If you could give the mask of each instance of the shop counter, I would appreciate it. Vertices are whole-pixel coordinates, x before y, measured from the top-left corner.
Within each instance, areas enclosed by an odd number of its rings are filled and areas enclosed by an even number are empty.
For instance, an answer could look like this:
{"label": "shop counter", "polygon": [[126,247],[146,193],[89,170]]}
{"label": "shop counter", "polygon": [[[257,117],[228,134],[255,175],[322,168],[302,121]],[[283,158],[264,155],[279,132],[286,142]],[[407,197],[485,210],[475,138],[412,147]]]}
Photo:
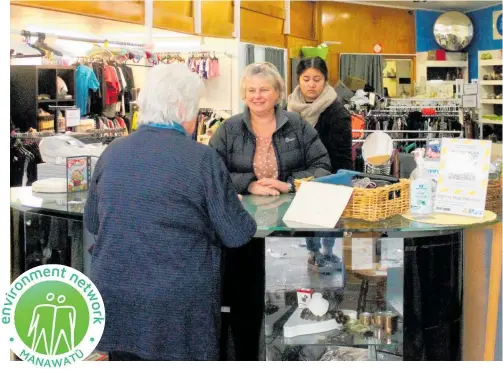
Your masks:
{"label": "shop counter", "polygon": [[[278,197],[244,196],[242,203],[257,222],[258,230],[253,240],[242,248],[225,250],[223,257],[222,360],[501,360],[501,332],[496,328],[501,326],[501,218],[486,223],[467,226],[441,226],[414,222],[398,216],[378,222],[367,222],[354,219],[341,219],[335,228],[327,229],[283,223],[282,219],[294,195],[282,195]],[[87,250],[95,239],[82,228],[82,215],[87,194],[83,192],[70,194],[33,194],[30,187],[11,189],[12,278],[41,262],[59,262],[89,273],[89,254]],[[299,304],[298,291],[320,292],[330,304],[330,312],[342,311],[349,318],[386,311],[394,317],[393,329],[387,333],[373,325],[365,334],[350,324],[335,326],[330,322],[305,321],[314,318],[299,315],[305,309]]]}

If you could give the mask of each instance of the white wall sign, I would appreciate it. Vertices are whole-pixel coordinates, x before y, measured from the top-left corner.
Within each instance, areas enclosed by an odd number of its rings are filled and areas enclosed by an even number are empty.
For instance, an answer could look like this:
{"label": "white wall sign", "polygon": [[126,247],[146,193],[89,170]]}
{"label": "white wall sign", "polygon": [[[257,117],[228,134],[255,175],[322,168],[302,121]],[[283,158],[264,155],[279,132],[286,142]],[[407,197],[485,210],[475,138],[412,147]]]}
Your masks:
{"label": "white wall sign", "polygon": [[476,83],[473,83],[469,84],[464,84],[463,91],[463,95],[477,95],[478,93],[478,84]]}
{"label": "white wall sign", "polygon": [[476,108],[477,106],[477,95],[463,95],[462,98],[462,107],[465,108]]}

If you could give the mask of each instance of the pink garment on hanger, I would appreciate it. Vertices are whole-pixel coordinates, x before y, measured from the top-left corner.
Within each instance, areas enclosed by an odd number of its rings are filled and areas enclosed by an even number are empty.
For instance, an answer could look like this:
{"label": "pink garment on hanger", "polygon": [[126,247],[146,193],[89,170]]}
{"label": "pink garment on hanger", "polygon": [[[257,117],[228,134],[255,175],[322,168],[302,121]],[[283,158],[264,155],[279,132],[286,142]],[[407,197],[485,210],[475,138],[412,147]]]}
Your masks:
{"label": "pink garment on hanger", "polygon": [[217,59],[213,60],[212,59],[211,66],[211,77],[214,78],[220,76],[219,71],[219,63]]}

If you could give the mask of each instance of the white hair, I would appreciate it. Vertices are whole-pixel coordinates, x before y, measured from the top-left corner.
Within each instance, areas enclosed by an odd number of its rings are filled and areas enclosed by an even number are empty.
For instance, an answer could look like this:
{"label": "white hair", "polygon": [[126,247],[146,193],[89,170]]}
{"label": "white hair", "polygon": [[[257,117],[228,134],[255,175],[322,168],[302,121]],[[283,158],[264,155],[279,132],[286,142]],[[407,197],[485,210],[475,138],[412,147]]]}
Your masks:
{"label": "white hair", "polygon": [[198,110],[198,106],[204,84],[196,73],[190,71],[188,67],[184,64],[161,64],[151,68],[147,75],[139,95],[139,101],[140,111],[138,124],[154,123],[168,125],[175,123],[179,124],[190,121],[196,117]]}

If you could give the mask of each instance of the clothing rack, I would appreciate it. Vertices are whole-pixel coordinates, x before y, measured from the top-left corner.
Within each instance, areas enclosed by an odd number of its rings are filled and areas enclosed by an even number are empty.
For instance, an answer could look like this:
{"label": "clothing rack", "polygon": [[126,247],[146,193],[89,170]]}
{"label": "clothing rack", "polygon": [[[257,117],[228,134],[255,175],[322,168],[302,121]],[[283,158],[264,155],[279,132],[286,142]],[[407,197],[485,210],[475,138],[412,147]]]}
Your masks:
{"label": "clothing rack", "polygon": [[9,136],[13,138],[24,139],[42,139],[46,137],[59,136],[65,135],[71,137],[75,138],[80,137],[99,137],[111,134],[122,134],[126,132],[126,128],[113,128],[109,129],[92,129],[85,132],[77,132],[69,134],[59,133],[54,131],[40,132],[34,132],[18,133],[12,134]]}
{"label": "clothing rack", "polygon": [[[416,141],[426,142],[438,140],[440,138],[406,138],[402,139],[392,139],[393,142],[418,142]],[[361,143],[366,141],[363,139],[353,139],[352,142],[355,143]]]}
{"label": "clothing rack", "polygon": [[78,37],[63,35],[52,34],[39,32],[32,32],[23,30],[18,33],[22,36],[27,37],[39,37],[45,38],[45,36],[51,36],[56,37],[59,39],[71,41],[86,42],[90,43],[103,44],[107,43],[110,44],[128,47],[144,48],[145,44],[126,42],[122,41],[118,41],[103,39],[95,39],[82,37]]}
{"label": "clothing rack", "polygon": [[460,106],[460,102],[458,99],[448,98],[429,98],[427,99],[423,98],[387,98],[387,107],[396,106],[403,106],[401,105],[411,106],[420,105],[425,106],[432,107],[440,105],[451,105]]}
{"label": "clothing rack", "polygon": [[437,130],[427,131],[405,130],[352,130],[352,132],[369,133],[379,132],[388,133],[403,133],[424,134],[460,134],[463,132],[461,131],[447,131]]}

